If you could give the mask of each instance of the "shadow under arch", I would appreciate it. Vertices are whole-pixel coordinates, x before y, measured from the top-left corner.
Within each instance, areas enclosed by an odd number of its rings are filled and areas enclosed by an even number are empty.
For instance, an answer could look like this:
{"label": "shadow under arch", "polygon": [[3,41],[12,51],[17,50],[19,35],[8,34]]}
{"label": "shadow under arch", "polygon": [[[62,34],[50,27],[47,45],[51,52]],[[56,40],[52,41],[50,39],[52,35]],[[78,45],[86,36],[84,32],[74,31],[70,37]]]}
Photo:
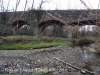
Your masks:
{"label": "shadow under arch", "polygon": [[39,25],[38,23],[38,27],[39,29],[41,34],[47,36],[62,36],[62,34],[63,26],[66,25],[62,22],[58,20],[45,20],[47,21],[42,21]]}
{"label": "shadow under arch", "polygon": [[39,30],[43,30],[46,26],[52,25],[56,25],[54,24],[61,26],[66,25],[64,23],[58,20],[45,20],[47,21],[42,21],[42,22],[38,24]]}
{"label": "shadow under arch", "polygon": [[21,20],[18,20],[14,21],[12,24],[11,22],[11,27],[15,30],[19,30],[20,27],[24,25],[30,25],[25,21]]}
{"label": "shadow under arch", "polygon": [[96,25],[98,21],[96,20],[82,20],[84,21],[75,22],[71,22],[67,24],[74,26],[72,25],[80,25],[78,26],[87,25]]}

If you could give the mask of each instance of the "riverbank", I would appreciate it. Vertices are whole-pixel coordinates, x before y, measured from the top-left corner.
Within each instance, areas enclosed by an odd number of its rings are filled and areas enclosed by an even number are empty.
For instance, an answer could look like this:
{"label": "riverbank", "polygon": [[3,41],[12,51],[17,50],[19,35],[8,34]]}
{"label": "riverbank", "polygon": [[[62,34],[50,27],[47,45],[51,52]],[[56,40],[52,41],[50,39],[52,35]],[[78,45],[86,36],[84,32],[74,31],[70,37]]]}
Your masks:
{"label": "riverbank", "polygon": [[[78,58],[78,61],[80,56],[81,57],[80,53],[79,54],[78,48],[76,48],[74,49],[67,45],[60,45],[62,46],[58,46],[47,48],[38,49],[26,50],[0,50],[0,57],[10,57],[14,58],[12,57],[17,58],[23,58],[31,60],[33,60],[37,63],[44,63],[44,60],[47,62],[48,61],[44,59],[47,59],[49,59],[53,57],[55,57],[59,58],[63,60],[64,59],[66,59],[66,61],[71,62],[69,61],[76,60],[76,62]],[[80,61],[81,59],[80,57]]]}
{"label": "riverbank", "polygon": [[[90,56],[91,54],[90,52],[88,55],[82,56],[84,55],[84,51],[80,51],[80,48],[74,47],[76,48],[73,48],[67,45],[61,45],[59,46],[52,47],[39,49],[25,50],[0,50],[0,62],[1,68],[6,69],[6,70],[9,69],[14,69],[12,70],[16,69],[18,70],[17,73],[19,75],[21,75],[18,73],[22,73],[22,70],[20,71],[19,69],[29,69],[33,71],[29,72],[26,72],[23,70],[25,73],[31,73],[29,74],[23,74],[26,75],[32,75],[34,69],[35,70],[37,68],[42,68],[40,67],[45,68],[43,67],[48,68],[55,68],[57,69],[58,67],[62,67],[61,64],[62,63],[60,63],[56,60],[52,59],[55,57],[67,62],[74,66],[81,68],[82,68],[86,65],[85,62],[86,60],[86,63],[88,59],[90,61],[92,59],[94,60],[92,62],[96,61],[95,57],[94,59],[90,57],[92,56]],[[99,61],[100,59],[97,59],[96,66],[100,61]],[[94,71],[97,72],[98,72],[98,70]],[[98,68],[100,68],[99,66]],[[86,58],[87,56],[87,59]]]}

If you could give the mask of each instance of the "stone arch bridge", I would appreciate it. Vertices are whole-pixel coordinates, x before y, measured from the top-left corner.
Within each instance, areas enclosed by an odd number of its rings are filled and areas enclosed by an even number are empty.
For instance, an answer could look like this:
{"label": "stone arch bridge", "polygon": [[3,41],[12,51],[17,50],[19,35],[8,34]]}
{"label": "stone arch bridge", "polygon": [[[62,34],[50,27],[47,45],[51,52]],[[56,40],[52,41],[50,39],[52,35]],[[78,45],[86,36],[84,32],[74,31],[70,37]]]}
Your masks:
{"label": "stone arch bridge", "polygon": [[[27,11],[23,12],[25,11],[11,12],[1,12],[0,15],[0,21],[1,23],[5,23],[12,27],[12,28],[14,31],[18,30],[21,26],[26,25],[30,25],[30,26],[34,32],[34,34],[37,30],[41,30],[44,33],[51,28],[52,30],[51,34],[49,31],[49,35],[52,35],[54,30],[54,29],[58,29],[58,28],[62,29],[64,26],[69,25],[75,26],[76,25],[83,25],[87,24],[89,25],[93,24],[91,25],[96,25],[99,20],[100,10],[52,10],[48,11],[40,10],[29,10],[31,11]],[[48,36],[48,33],[47,34]]]}

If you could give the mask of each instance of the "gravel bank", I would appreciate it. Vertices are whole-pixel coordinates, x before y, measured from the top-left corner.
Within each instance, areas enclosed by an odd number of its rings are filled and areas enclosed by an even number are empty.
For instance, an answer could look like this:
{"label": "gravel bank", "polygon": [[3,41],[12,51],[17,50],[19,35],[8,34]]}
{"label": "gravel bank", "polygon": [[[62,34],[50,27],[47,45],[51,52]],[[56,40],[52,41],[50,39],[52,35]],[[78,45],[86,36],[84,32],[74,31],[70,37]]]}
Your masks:
{"label": "gravel bank", "polygon": [[63,46],[59,46],[47,48],[39,49],[25,50],[0,50],[0,57],[3,58],[9,58],[7,57],[12,58],[17,58],[21,59],[22,58],[32,60],[36,63],[41,64],[48,64],[47,61],[48,63],[48,59],[52,61],[52,57],[56,57],[61,59],[62,60],[72,63],[75,65],[78,65],[76,64],[81,65],[79,64],[83,62],[81,56],[79,52],[79,49],[78,48],[74,49],[67,45],[61,45]]}
{"label": "gravel bank", "polygon": [[[24,50],[0,50],[0,73],[4,73],[2,74],[9,72],[13,69],[14,70],[16,69],[17,70],[17,74],[16,75],[22,75],[20,74],[27,75],[32,75],[32,73],[35,68],[44,67],[50,67],[48,68],[52,67],[50,68],[54,67],[56,68],[60,65],[62,64],[60,63],[56,60],[53,59],[53,57],[55,57],[67,62],[73,65],[81,68],[82,67],[85,65],[84,62],[82,55],[82,53],[80,53],[80,49],[78,48],[73,48],[67,45],[60,45],[62,46],[57,46],[53,47],[40,49]],[[27,72],[26,73],[25,69],[32,70]],[[63,64],[62,66],[64,67]],[[6,68],[6,72],[5,70]],[[12,74],[14,75],[16,74]]]}

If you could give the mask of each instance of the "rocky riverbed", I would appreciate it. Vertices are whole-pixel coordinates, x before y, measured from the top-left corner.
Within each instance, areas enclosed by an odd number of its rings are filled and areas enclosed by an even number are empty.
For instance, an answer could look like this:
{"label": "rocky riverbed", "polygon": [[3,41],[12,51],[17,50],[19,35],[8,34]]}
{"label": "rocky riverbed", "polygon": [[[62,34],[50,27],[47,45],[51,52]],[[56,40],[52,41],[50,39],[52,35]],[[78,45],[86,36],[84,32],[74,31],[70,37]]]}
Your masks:
{"label": "rocky riverbed", "polygon": [[[81,75],[81,73],[79,72],[74,71],[76,72],[74,72],[73,68],[69,68],[69,66],[66,66],[66,64],[60,62],[54,59],[54,57],[59,59],[72,65],[79,68],[86,69],[92,72],[94,72],[98,75],[100,74],[100,55],[98,54],[92,53],[87,50],[82,50],[81,48],[75,47],[73,48],[67,45],[60,45],[62,46],[58,46],[47,48],[39,49],[23,50],[0,50],[0,73],[3,74],[7,74],[9,73],[13,75],[34,75],[35,71],[39,70],[40,68],[44,69],[42,68],[47,68],[48,70],[52,68],[53,69],[57,71],[57,73],[55,74],[56,73],[49,74],[47,73],[46,75],[76,75],[74,74],[78,75]],[[64,70],[62,71],[68,70],[66,71],[71,73],[69,74],[64,74],[64,72],[61,74],[58,73],[59,69],[60,71]],[[43,73],[42,75],[44,75]]]}

